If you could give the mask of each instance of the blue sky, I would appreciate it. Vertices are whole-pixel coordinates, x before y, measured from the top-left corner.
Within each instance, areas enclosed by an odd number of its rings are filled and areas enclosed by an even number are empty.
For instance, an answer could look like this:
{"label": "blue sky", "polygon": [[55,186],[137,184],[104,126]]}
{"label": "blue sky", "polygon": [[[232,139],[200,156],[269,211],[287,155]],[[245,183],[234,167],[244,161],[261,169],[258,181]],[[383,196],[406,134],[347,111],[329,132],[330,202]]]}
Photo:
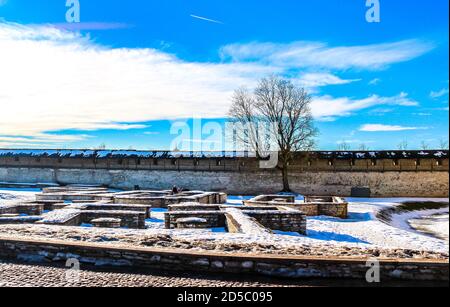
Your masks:
{"label": "blue sky", "polygon": [[[407,141],[409,149],[421,148],[423,143],[434,149],[448,140],[448,53],[448,1],[380,1],[381,23],[368,23],[365,18],[366,10],[365,0],[265,1],[242,0],[142,1],[80,0],[80,24],[67,24],[65,0],[0,0],[0,147],[91,148],[104,144],[107,148],[169,149],[177,138],[185,149],[218,149],[219,139],[208,134],[209,126],[224,123],[233,90],[241,86],[253,87],[258,79],[273,73],[282,75],[308,90],[314,98],[312,108],[319,130],[318,149],[336,150],[343,141],[354,150],[363,145],[372,149],[396,149],[399,143]],[[192,133],[180,134],[176,127],[185,120]],[[202,118],[203,133],[194,129],[192,117]]]}

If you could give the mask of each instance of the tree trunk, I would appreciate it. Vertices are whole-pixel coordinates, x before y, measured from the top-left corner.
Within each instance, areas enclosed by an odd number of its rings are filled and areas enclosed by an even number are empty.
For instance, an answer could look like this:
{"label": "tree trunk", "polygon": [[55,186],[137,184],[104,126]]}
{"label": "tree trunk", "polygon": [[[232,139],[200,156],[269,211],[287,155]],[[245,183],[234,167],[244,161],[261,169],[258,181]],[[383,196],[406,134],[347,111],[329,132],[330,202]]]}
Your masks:
{"label": "tree trunk", "polygon": [[281,192],[291,192],[290,185],[289,186],[288,170],[287,166],[284,166],[281,170],[282,174],[283,186],[283,191]]}

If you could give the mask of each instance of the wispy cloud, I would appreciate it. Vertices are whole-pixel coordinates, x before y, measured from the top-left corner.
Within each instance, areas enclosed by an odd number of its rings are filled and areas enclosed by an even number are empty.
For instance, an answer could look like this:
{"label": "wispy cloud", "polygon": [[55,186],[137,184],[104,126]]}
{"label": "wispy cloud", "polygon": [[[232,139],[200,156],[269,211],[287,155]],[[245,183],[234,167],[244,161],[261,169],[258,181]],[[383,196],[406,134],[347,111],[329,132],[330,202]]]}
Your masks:
{"label": "wispy cloud", "polygon": [[0,7],[6,4],[7,2],[7,0],[0,0]]}
{"label": "wispy cloud", "polygon": [[374,108],[369,111],[368,114],[374,116],[382,116],[387,114],[388,113],[394,112],[396,110],[393,108]]}
{"label": "wispy cloud", "polygon": [[[175,56],[160,50],[146,48],[136,49],[107,47],[94,43],[88,36],[43,25],[31,26],[0,22],[0,65],[1,69],[0,80],[0,136],[44,139],[42,135],[52,131],[112,129],[119,130],[147,128],[141,123],[153,120],[197,117],[210,118],[221,118],[227,113],[233,91],[240,86],[253,87],[258,79],[272,73],[285,73],[290,67],[259,61],[241,62],[229,61],[221,63],[183,61]],[[392,97],[373,95],[360,99],[350,97],[314,96],[312,110],[318,120],[333,120],[340,116],[346,116],[360,110],[380,105],[391,105],[414,106],[419,105],[405,93]],[[357,81],[344,79],[322,70],[318,73],[310,72],[293,79],[313,87],[344,84]],[[311,48],[311,54],[307,54],[305,65],[318,56],[317,49]],[[322,47],[318,51],[335,53],[340,48]],[[17,138],[17,143],[28,143]],[[3,144],[13,141],[4,139]],[[404,60],[405,56],[395,58]],[[204,108],[212,103],[212,107]]]}
{"label": "wispy cloud", "polygon": [[[72,129],[83,130],[108,129],[128,129],[145,128],[141,126],[129,125],[122,123],[138,123],[161,119],[187,118],[195,115],[207,118],[223,116],[227,111],[232,93],[236,87],[242,85],[253,86],[256,78],[264,76],[274,71],[269,67],[251,64],[222,64],[185,62],[167,53],[153,49],[108,48],[94,43],[87,36],[46,26],[26,26],[0,22],[0,68],[0,104],[2,108],[0,115],[0,135],[21,136],[34,136],[47,131],[56,131]],[[214,107],[204,108],[212,102]]]}
{"label": "wispy cloud", "polygon": [[216,20],[200,16],[191,14],[190,17],[201,20],[214,23],[219,24],[224,24],[223,22]]}
{"label": "wispy cloud", "polygon": [[316,42],[296,42],[288,44],[260,43],[256,42],[244,44],[233,44],[225,46],[221,50],[221,55],[224,60],[230,59],[234,61],[255,61],[268,63],[279,66],[287,66],[300,68],[305,67],[315,67],[333,69],[350,69],[350,68],[375,70],[385,68],[392,64],[402,62],[408,61],[423,55],[435,48],[433,43],[413,39],[390,43],[376,44],[364,46],[343,46],[333,47],[324,43]]}
{"label": "wispy cloud", "polygon": [[48,24],[48,26],[54,27],[61,30],[75,31],[102,30],[108,30],[125,29],[133,26],[125,23],[113,22],[80,22],[78,23],[64,23],[52,24]]}
{"label": "wispy cloud", "polygon": [[368,84],[371,85],[375,85],[373,86],[378,85],[381,81],[381,79],[377,78],[373,78],[375,79],[370,80]]}
{"label": "wispy cloud", "polygon": [[5,136],[0,135],[0,147],[21,147],[25,148],[38,147],[55,148],[60,147],[69,142],[82,141],[92,137],[84,134],[75,135],[49,134],[42,133],[34,136],[27,137],[25,136]]}
{"label": "wispy cloud", "polygon": [[143,129],[148,128],[148,126],[143,124],[138,124],[118,123],[102,123],[100,122],[95,124],[95,125],[91,127],[87,126],[83,128],[79,128],[75,127],[72,129],[77,130],[83,130],[87,131],[92,130],[123,130],[121,131],[136,129]]}
{"label": "wispy cloud", "polygon": [[327,118],[331,116],[348,116],[354,112],[376,106],[385,105],[410,106],[417,106],[418,102],[408,98],[408,94],[404,93],[400,93],[399,95],[391,97],[384,97],[376,95],[373,95],[363,99],[353,99],[346,97],[336,98],[328,95],[316,97],[314,97],[311,105],[312,109],[313,115],[318,118],[324,117]]}
{"label": "wispy cloud", "polygon": [[444,88],[438,91],[433,91],[430,93],[430,97],[434,99],[436,99],[444,96],[449,94],[449,88]]}
{"label": "wispy cloud", "polygon": [[344,139],[346,140],[341,140],[336,142],[336,144],[371,144],[376,142],[372,140],[368,140],[350,139]]}
{"label": "wispy cloud", "polygon": [[60,143],[70,141],[78,141],[86,139],[90,137],[89,135],[57,135],[45,134],[41,134],[36,136],[28,138],[24,137],[18,137],[0,136],[0,141],[7,142],[18,141],[26,143],[30,142],[41,143]]}
{"label": "wispy cloud", "polygon": [[425,127],[410,127],[395,125],[374,124],[366,124],[362,126],[361,126],[359,130],[365,132],[391,132],[402,131],[421,130],[425,130],[429,128]]}
{"label": "wispy cloud", "polygon": [[301,86],[314,91],[316,87],[321,87],[331,85],[339,85],[348,84],[354,82],[360,81],[362,79],[343,79],[337,76],[330,73],[305,73],[296,78],[296,82]]}

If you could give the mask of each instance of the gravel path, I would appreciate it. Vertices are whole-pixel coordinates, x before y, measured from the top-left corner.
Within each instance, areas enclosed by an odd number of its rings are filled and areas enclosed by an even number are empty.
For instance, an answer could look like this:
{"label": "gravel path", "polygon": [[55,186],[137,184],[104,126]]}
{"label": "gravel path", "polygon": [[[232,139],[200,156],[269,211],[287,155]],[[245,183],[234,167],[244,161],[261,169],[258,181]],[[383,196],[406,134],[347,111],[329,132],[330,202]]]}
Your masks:
{"label": "gravel path", "polygon": [[0,261],[0,287],[124,287],[215,287],[219,288],[230,287],[238,288],[253,287],[333,287],[390,286],[427,286],[432,287],[441,286],[448,287],[448,283],[410,282],[395,281],[376,285],[370,285],[358,280],[342,280],[310,279],[304,280],[282,279],[275,279],[266,277],[233,275],[225,275],[221,276],[190,273],[186,272],[182,273],[146,271],[142,272],[133,272],[117,269],[108,272],[90,268],[85,268],[79,274],[78,282],[72,282],[65,277],[68,271],[65,267]]}
{"label": "gravel path", "polygon": [[212,287],[269,287],[292,286],[296,284],[294,281],[282,281],[263,279],[247,279],[236,276],[217,277],[199,274],[183,273],[154,272],[148,271],[144,273],[127,272],[118,270],[111,272],[106,272],[86,270],[80,272],[77,279],[68,279],[66,275],[68,270],[62,267],[15,263],[5,262],[7,263],[0,263],[0,287]]}

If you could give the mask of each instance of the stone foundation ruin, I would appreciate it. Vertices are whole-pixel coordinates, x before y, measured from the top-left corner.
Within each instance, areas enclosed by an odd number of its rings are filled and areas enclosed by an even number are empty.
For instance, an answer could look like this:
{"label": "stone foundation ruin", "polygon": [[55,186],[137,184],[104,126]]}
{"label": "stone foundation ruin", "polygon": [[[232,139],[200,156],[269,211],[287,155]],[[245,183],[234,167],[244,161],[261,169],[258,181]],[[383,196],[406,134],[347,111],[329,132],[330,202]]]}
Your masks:
{"label": "stone foundation ruin", "polygon": [[325,196],[321,197],[315,196],[306,196],[303,202],[298,202],[295,200],[295,196],[289,195],[261,195],[249,200],[243,201],[244,205],[249,207],[280,206],[287,207],[298,210],[304,213],[308,216],[328,216],[346,219],[348,216],[348,203],[343,198],[337,197],[331,197]]}
{"label": "stone foundation ruin", "polygon": [[186,228],[224,228],[231,233],[254,233],[255,231],[264,233],[274,230],[288,232],[295,232],[306,235],[306,215],[301,211],[285,207],[279,207],[275,206],[271,207],[239,207],[227,205],[203,205],[196,203],[187,203],[185,204],[169,206],[169,212],[165,213],[165,227],[169,229]]}
{"label": "stone foundation ruin", "polygon": [[194,201],[202,204],[219,203],[226,203],[227,195],[223,193],[192,191],[183,192],[175,195],[170,191],[141,191],[111,192],[106,188],[98,187],[67,186],[63,187],[52,187],[44,188],[42,193],[36,194],[35,202],[11,205],[0,206],[0,224],[38,224],[68,226],[84,226],[117,228],[146,229],[146,219],[151,218],[151,208],[166,208],[171,204],[177,204],[189,201]]}
{"label": "stone foundation ruin", "polygon": [[101,187],[76,185],[72,186],[42,188],[42,193],[38,193],[33,202],[0,207],[0,224],[34,224],[112,228],[147,229],[146,221],[152,218],[152,210],[163,209],[164,215],[164,228],[169,229],[205,229],[220,228],[231,233],[272,233],[272,231],[293,232],[307,235],[307,216],[314,216],[325,215],[340,218],[347,218],[348,210],[346,201],[338,197],[317,197],[311,196],[305,197],[304,201],[297,201],[295,195],[260,195],[249,200],[243,201],[243,206],[235,206],[226,204],[228,196],[224,193],[196,191],[182,192],[174,195],[171,191],[147,191],[139,190],[133,191],[117,192]]}

